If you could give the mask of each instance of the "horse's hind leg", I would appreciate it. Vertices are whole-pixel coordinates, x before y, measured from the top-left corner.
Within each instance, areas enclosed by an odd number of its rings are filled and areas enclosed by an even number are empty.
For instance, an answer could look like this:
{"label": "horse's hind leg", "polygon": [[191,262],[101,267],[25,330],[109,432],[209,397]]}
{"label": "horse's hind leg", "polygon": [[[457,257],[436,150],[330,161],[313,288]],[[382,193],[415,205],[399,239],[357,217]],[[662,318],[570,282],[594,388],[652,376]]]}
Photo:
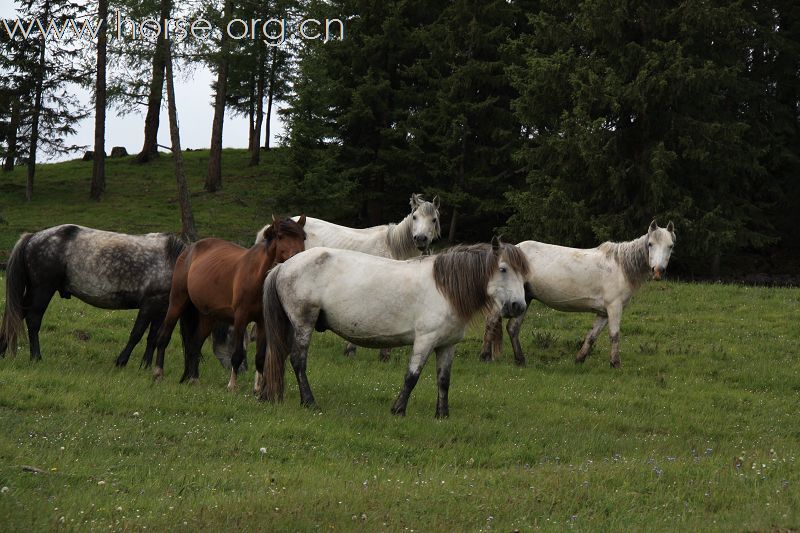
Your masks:
{"label": "horse's hind leg", "polygon": [[140,367],[150,368],[151,364],[152,364],[153,354],[155,350],[158,333],[164,321],[163,316],[158,316],[151,321],[144,352],[140,363]]}
{"label": "horse's hind leg", "polygon": [[406,375],[404,380],[404,384],[391,409],[392,414],[401,415],[405,415],[408,400],[419,378],[422,369],[430,354],[432,347],[430,342],[424,341],[417,339],[414,344]]}
{"label": "horse's hind leg", "polygon": [[344,355],[350,357],[355,356],[356,350],[356,345],[350,342],[347,342],[344,352]]}
{"label": "horse's hind leg", "polygon": [[382,362],[389,362],[391,359],[391,349],[389,348],[382,348],[379,352],[379,360]]}
{"label": "horse's hind leg", "polygon": [[455,350],[455,345],[436,348],[437,379],[438,391],[436,414],[436,418],[445,418],[449,416],[449,411],[448,396],[450,381],[451,368]]}
{"label": "horse's hind leg", "polygon": [[198,324],[190,343],[184,353],[185,361],[185,366],[183,375],[180,380],[181,384],[186,381],[195,382],[199,379],[199,365],[202,347],[205,341],[210,334],[214,324],[214,320],[210,317],[206,315],[200,315]]}
{"label": "horse's hind leg", "polygon": [[597,338],[602,330],[608,322],[608,317],[598,316],[597,317],[592,327],[586,336],[583,344],[579,352],[576,357],[576,363],[583,363],[588,355],[589,355]]}
{"label": "horse's hind leg", "polygon": [[29,339],[30,355],[31,360],[41,360],[41,353],[39,339],[39,333],[43,316],[56,290],[42,287],[37,287],[32,293],[29,299],[26,294],[26,304],[27,310],[25,314],[25,318],[27,326]]}
{"label": "horse's hind leg", "polygon": [[138,312],[132,329],[128,341],[126,345],[118,356],[115,363],[117,367],[125,367],[133,350],[140,340],[144,333],[150,323],[150,317],[146,307],[142,306]]}
{"label": "horse's hind leg", "polygon": [[[293,348],[290,354],[290,360],[297,380],[301,398],[301,405],[312,408],[316,406],[315,400],[306,376],[306,370],[308,349],[313,331],[313,325],[311,326],[301,326],[295,328],[295,340]],[[313,324],[317,321],[314,320],[309,323]]]}
{"label": "horse's hind leg", "polygon": [[488,362],[493,360],[500,355],[502,348],[502,320],[499,313],[490,313],[486,318],[485,332],[480,356],[480,360]]}

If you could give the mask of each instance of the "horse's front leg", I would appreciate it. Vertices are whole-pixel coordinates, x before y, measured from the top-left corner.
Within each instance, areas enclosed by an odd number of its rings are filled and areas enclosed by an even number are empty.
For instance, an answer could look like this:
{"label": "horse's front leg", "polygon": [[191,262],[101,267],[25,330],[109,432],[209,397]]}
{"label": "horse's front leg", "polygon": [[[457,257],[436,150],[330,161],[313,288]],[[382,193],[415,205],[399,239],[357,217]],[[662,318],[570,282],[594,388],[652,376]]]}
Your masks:
{"label": "horse's front leg", "polygon": [[254,329],[256,343],[255,366],[256,368],[254,382],[253,394],[258,397],[265,386],[264,371],[264,367],[266,356],[267,345],[266,334],[263,326],[256,325]]}
{"label": "horse's front leg", "polygon": [[140,340],[150,323],[150,316],[143,305],[138,312],[127,343],[116,359],[115,364],[118,367],[125,367],[133,350]]}
{"label": "horse's front leg", "polygon": [[389,362],[391,359],[391,348],[382,348],[379,352],[379,361],[384,362]]}
{"label": "horse's front leg", "polygon": [[499,312],[492,312],[486,316],[485,332],[480,357],[481,361],[490,361],[494,360],[502,354],[502,319]]}
{"label": "horse's front leg", "polygon": [[455,345],[436,348],[437,379],[438,391],[436,414],[436,418],[445,418],[449,416],[449,411],[448,396],[450,381],[451,368],[455,350]]}
{"label": "horse's front leg", "polygon": [[417,338],[414,344],[403,386],[394,403],[391,409],[392,414],[401,415],[405,416],[408,400],[411,393],[416,385],[423,367],[428,358],[433,347],[433,343],[426,339]]}
{"label": "horse's front leg", "polygon": [[526,366],[526,359],[521,346],[519,339],[520,330],[527,312],[527,307],[526,311],[520,316],[509,319],[507,325],[507,332],[508,332],[514,354],[514,361],[517,366]]}
{"label": "horse's front leg", "polygon": [[611,342],[610,362],[611,368],[619,368],[621,365],[619,354],[619,348],[620,326],[622,311],[622,304],[612,304],[607,308],[609,333]]}
{"label": "horse's front leg", "polygon": [[231,359],[231,373],[229,382],[227,387],[229,391],[234,391],[237,387],[237,379],[242,363],[246,359],[246,354],[244,346],[244,337],[246,333],[247,320],[243,312],[237,312],[234,320],[232,340],[234,349]]}
{"label": "horse's front leg", "polygon": [[588,355],[590,354],[596,339],[608,322],[608,318],[598,315],[592,327],[586,336],[582,346],[576,357],[576,363],[583,363]]}

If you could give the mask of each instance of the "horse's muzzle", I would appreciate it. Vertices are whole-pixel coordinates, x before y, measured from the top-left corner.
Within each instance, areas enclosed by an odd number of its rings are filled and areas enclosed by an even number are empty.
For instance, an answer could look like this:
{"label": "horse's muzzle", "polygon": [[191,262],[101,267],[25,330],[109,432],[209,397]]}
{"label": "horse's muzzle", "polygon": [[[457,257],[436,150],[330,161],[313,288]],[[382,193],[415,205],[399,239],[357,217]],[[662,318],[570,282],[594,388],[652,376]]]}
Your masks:
{"label": "horse's muzzle", "polygon": [[502,306],[501,313],[502,318],[512,318],[517,317],[521,315],[525,312],[527,307],[525,303],[518,301],[512,302],[507,302]]}
{"label": "horse's muzzle", "polygon": [[415,235],[413,239],[418,250],[420,251],[424,251],[428,248],[429,244],[429,238],[425,235]]}
{"label": "horse's muzzle", "polygon": [[661,280],[663,276],[665,270],[659,267],[654,267],[653,270],[653,279],[656,280]]}

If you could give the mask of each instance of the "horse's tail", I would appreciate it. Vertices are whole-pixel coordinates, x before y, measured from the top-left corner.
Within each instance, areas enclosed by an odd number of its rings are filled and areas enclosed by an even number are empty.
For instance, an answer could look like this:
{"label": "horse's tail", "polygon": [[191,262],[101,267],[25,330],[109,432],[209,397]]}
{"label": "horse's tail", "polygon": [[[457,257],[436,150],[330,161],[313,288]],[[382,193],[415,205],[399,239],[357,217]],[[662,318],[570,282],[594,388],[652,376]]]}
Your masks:
{"label": "horse's tail", "polygon": [[266,366],[265,370],[266,382],[261,398],[271,402],[282,401],[284,393],[285,377],[285,363],[293,344],[293,327],[280,299],[277,288],[277,277],[280,271],[281,265],[279,264],[272,269],[265,281],[263,291],[263,300],[264,326],[268,344]]}
{"label": "horse's tail", "polygon": [[23,299],[28,283],[27,269],[25,263],[25,252],[30,239],[35,235],[30,233],[24,233],[16,243],[9,258],[6,269],[6,300],[3,318],[0,324],[0,356],[4,355],[7,347],[12,355],[16,354],[19,338],[22,334],[24,313]]}

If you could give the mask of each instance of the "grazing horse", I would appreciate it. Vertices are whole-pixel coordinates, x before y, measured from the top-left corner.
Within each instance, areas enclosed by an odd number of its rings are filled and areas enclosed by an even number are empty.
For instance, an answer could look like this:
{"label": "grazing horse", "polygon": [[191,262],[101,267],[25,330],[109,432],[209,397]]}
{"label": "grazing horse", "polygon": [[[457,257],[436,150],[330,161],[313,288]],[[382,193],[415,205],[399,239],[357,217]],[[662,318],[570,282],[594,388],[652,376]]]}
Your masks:
{"label": "grazing horse", "polygon": [[[303,229],[305,217],[301,216],[297,222],[290,219],[278,221],[273,216],[273,223],[264,229],[264,240],[248,249],[220,239],[208,238],[198,241],[185,249],[176,261],[169,298],[169,306],[157,340],[157,361],[154,370],[154,380],[163,377],[164,351],[177,321],[182,316],[185,320],[185,367],[181,382],[199,378],[199,363],[202,346],[217,321],[223,321],[233,325],[233,341],[234,351],[231,362],[231,376],[228,386],[229,390],[235,389],[240,366],[245,357],[243,341],[246,328],[250,322],[262,322],[261,298],[263,283],[268,271],[275,265],[304,250],[305,233]],[[262,373],[266,344],[263,327],[257,327],[256,368]]]}
{"label": "grazing horse", "polygon": [[[306,249],[317,247],[325,247],[352,250],[376,256],[402,260],[413,258],[427,252],[432,242],[440,237],[439,204],[438,196],[433,198],[433,202],[427,202],[420,194],[412,194],[410,200],[411,212],[399,223],[359,229],[342,226],[318,219],[308,217],[305,228],[307,234]],[[349,342],[345,350],[345,355],[355,355],[356,346]],[[390,356],[390,349],[383,349],[380,353],[380,360],[387,361]],[[263,228],[258,234],[256,242],[262,238]]]}
{"label": "grazing horse", "polygon": [[[577,364],[584,362],[601,330],[608,324],[611,342],[610,365],[615,368],[620,367],[619,348],[620,323],[623,310],[640,286],[652,275],[653,279],[660,280],[666,270],[676,238],[673,222],[669,222],[666,228],[660,228],[653,219],[646,234],[630,242],[606,242],[594,249],[575,249],[533,241],[526,241],[518,244],[532,268],[527,287],[533,298],[554,309],[571,312],[591,312],[597,315],[596,319],[576,357]],[[484,361],[498,357],[502,348],[502,320],[496,313],[488,316],[481,356]],[[507,327],[517,365],[525,365],[525,359],[519,340],[519,333],[525,314],[508,321]]]}
{"label": "grazing horse", "polygon": [[306,377],[306,359],[312,332],[330,329],[340,336],[361,346],[379,347],[413,346],[403,387],[390,411],[395,414],[405,415],[408,399],[432,350],[436,350],[438,395],[436,417],[448,417],[448,395],[451,366],[456,344],[462,339],[469,320],[478,311],[496,310],[503,317],[517,316],[525,311],[524,284],[528,274],[527,260],[518,248],[495,241],[491,244],[455,247],[436,255],[401,262],[341,249],[313,248],[273,269],[264,283],[264,324],[269,340],[266,382],[261,398],[272,402],[283,398],[285,359],[289,356],[298,382],[302,405],[314,407],[315,401]]}
{"label": "grazing horse", "polygon": [[54,294],[58,292],[62,298],[69,298],[73,295],[90,305],[107,309],[139,309],[138,313],[127,344],[116,359],[117,366],[125,366],[134,348],[149,326],[144,361],[151,357],[155,344],[155,337],[167,309],[170,284],[174,264],[185,244],[174,235],[158,233],[143,235],[126,235],[69,224],[52,227],[35,233],[24,233],[14,247],[7,265],[5,312],[0,330],[0,356],[9,348],[15,354],[24,319],[27,324],[31,359],[41,360],[39,333],[43,316]]}

